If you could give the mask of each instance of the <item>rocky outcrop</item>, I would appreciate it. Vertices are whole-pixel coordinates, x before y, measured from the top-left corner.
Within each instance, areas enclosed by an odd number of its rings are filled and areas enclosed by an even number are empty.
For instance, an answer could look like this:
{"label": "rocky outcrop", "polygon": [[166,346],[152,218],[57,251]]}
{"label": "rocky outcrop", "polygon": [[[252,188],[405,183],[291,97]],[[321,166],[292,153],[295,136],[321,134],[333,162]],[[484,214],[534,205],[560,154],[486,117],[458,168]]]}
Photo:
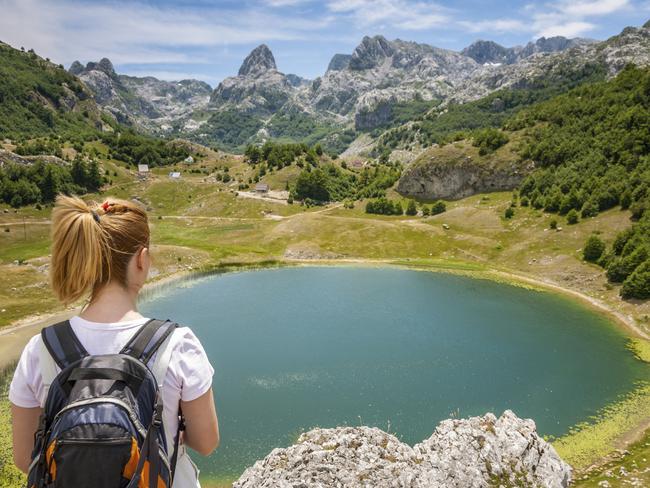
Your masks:
{"label": "rocky outcrop", "polygon": [[262,44],[254,49],[245,59],[240,68],[237,76],[227,78],[221,82],[211,95],[210,104],[213,109],[218,111],[229,110],[262,116],[268,116],[280,110],[294,95],[303,82],[296,79],[295,75],[289,77],[277,70],[275,60],[270,50],[266,45]]}
{"label": "rocky outcrop", "polygon": [[255,77],[269,70],[277,70],[276,62],[272,53],[266,44],[262,44],[254,49],[244,60],[238,72],[238,76],[251,76]]}
{"label": "rocky outcrop", "polygon": [[110,59],[104,58],[98,62],[88,62],[85,67],[78,61],[73,62],[69,69],[70,73],[80,78],[91,90],[97,103],[103,107],[105,111],[113,115],[115,119],[123,123],[139,126],[152,132],[164,132],[169,130],[175,122],[189,116],[192,112],[206,107],[212,90],[208,84],[197,80],[185,80],[174,82],[160,80],[153,77],[136,77],[117,74]]}
{"label": "rocky outcrop", "polygon": [[461,53],[473,59],[480,64],[509,64],[514,62],[515,56],[513,48],[506,48],[493,41],[478,40],[461,51]]}
{"label": "rocky outcrop", "polygon": [[589,44],[595,41],[579,38],[570,39],[560,36],[556,36],[550,38],[542,37],[533,42],[529,42],[525,47],[517,46],[509,48],[502,46],[495,42],[482,40],[477,41],[461,51],[462,54],[470,57],[480,64],[512,64],[520,61],[523,59],[538,53],[547,53],[560,52],[570,48]]}
{"label": "rocky outcrop", "polygon": [[333,56],[328,65],[327,71],[338,71],[348,68],[352,56],[348,54],[342,54],[338,53]]}
{"label": "rocky outcrop", "polygon": [[406,169],[398,182],[397,191],[406,197],[428,200],[445,199],[450,200],[464,198],[477,193],[512,190],[518,186],[524,178],[534,167],[532,163],[523,163],[503,148],[499,153],[482,157],[478,155],[478,151],[467,143],[461,142],[439,148],[435,147],[423,153],[411,166]]}
{"label": "rocky outcrop", "polygon": [[435,488],[486,488],[496,486],[526,488],[566,488],[571,480],[571,468],[557,454],[553,447],[537,435],[534,421],[521,419],[509,410],[497,419],[493,414],[461,420],[444,420],[430,438],[412,447],[403,443],[394,436],[375,428],[363,427],[349,427],[330,429],[315,429],[301,435],[296,444],[284,449],[275,449],[265,458],[246,470],[232,488],[344,487],[349,488],[382,487]]}
{"label": "rocky outcrop", "polygon": [[497,66],[485,65],[478,71],[450,97],[448,101],[463,102],[478,99],[502,88],[525,88],[541,81],[548,80],[566,79],[601,68],[610,77],[616,76],[627,64],[632,63],[642,67],[650,65],[650,27],[628,27],[618,35],[601,42],[593,42],[582,39],[573,40],[573,44],[561,51],[551,53],[544,51],[560,42],[555,38],[538,40],[535,44],[534,53],[512,64]]}
{"label": "rocky outcrop", "polygon": [[357,130],[372,129],[374,121],[380,125],[385,119],[386,110],[382,105],[412,100],[419,97],[425,100],[437,98],[444,99],[448,98],[458,86],[462,85],[480,66],[472,59],[459,53],[422,44],[398,40],[390,41],[381,36],[365,37],[350,58],[348,67],[337,70],[330,70],[314,82],[311,92],[307,94],[306,100],[313,110],[335,114],[348,120],[355,120]]}

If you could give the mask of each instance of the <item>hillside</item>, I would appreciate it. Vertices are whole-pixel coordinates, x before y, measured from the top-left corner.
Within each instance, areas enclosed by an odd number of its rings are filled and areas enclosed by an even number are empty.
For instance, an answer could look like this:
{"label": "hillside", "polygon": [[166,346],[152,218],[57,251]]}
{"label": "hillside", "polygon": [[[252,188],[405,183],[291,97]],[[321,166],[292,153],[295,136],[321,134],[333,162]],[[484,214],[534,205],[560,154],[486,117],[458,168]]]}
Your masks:
{"label": "hillside", "polygon": [[86,134],[100,130],[111,130],[110,121],[104,117],[93,99],[92,92],[64,69],[40,57],[32,51],[25,52],[0,42],[0,139],[14,139],[25,136],[34,137],[57,135]]}
{"label": "hillside", "polygon": [[473,132],[471,143],[460,142],[443,145],[424,152],[402,175],[396,189],[403,195],[425,200],[462,198],[475,193],[519,188],[520,204],[566,216],[568,224],[574,224],[580,219],[589,219],[602,212],[615,207],[631,211],[632,218],[640,221],[631,233],[621,234],[610,251],[601,250],[591,259],[606,268],[610,281],[624,284],[621,293],[627,298],[650,298],[650,235],[648,231],[648,210],[650,206],[650,70],[628,66],[615,78],[610,81],[582,85],[566,93],[523,109],[503,124],[504,131],[493,129]]}

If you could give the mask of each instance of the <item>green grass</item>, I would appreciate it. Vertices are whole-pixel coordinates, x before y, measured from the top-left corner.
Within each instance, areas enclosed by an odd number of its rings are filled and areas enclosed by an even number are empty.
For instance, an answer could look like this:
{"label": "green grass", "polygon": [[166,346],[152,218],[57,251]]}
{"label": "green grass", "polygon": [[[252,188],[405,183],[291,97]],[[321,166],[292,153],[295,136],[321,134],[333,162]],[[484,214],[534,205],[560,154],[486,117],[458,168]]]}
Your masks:
{"label": "green grass", "polygon": [[650,363],[650,341],[644,339],[638,338],[630,338],[628,345],[629,349],[633,352],[636,358],[646,363]]}
{"label": "green grass", "polygon": [[11,422],[10,403],[7,398],[10,381],[12,376],[10,372],[13,368],[4,371],[0,371],[0,423],[3,427],[0,431],[0,488],[18,488],[24,486],[26,482],[26,476],[16,468],[13,462],[12,435]]}
{"label": "green grass", "polygon": [[612,454],[621,435],[630,431],[650,418],[650,384],[641,384],[633,391],[614,404],[608,406],[595,417],[572,428],[569,434],[552,442],[559,455],[577,469],[584,469],[608,455]]}
{"label": "green grass", "polygon": [[[24,225],[19,222],[8,225],[0,223],[0,264],[12,263],[17,260],[23,261],[49,254],[49,239],[50,229],[49,225],[27,223]],[[9,228],[9,233],[4,230]]]}
{"label": "green grass", "polygon": [[650,433],[646,433],[641,439],[631,445],[621,454],[597,469],[590,471],[588,474],[579,476],[574,485],[577,488],[601,488],[605,487],[614,488],[622,488],[632,486],[644,487],[650,485]]}

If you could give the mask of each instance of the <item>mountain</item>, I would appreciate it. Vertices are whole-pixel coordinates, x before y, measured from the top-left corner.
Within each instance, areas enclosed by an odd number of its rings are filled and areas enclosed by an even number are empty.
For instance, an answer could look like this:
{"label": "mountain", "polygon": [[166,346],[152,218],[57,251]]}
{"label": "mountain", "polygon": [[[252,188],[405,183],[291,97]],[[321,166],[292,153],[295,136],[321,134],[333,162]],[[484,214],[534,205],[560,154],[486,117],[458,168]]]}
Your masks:
{"label": "mountain", "polygon": [[[481,99],[500,90],[528,90],[531,94],[526,104],[540,99],[539,91],[547,96],[598,76],[613,77],[629,62],[644,66],[650,64],[650,30],[647,25],[640,28],[628,27],[620,34],[602,42],[559,37],[541,38],[524,46],[507,48],[491,41],[477,41],[460,52],[437,48],[426,44],[366,36],[351,54],[335,54],[331,60],[325,73],[312,81],[281,72],[269,47],[263,44],[255,48],[244,60],[236,76],[225,78],[213,92],[205,83],[189,80],[175,83],[115,74],[109,60],[87,64],[73,63],[69,71],[78,76],[95,94],[96,101],[115,117],[150,131],[184,137],[206,144],[217,144],[227,150],[240,150],[248,143],[277,138],[313,143],[319,141],[330,151],[341,152],[359,135],[371,133],[368,143],[354,146],[373,149],[377,136],[388,129],[422,118],[428,113],[442,113],[450,107]],[[505,100],[495,99],[491,110],[498,112]]]}
{"label": "mountain", "polygon": [[511,64],[519,62],[523,59],[538,53],[547,53],[560,52],[573,47],[585,45],[595,41],[580,38],[570,39],[560,36],[548,38],[542,37],[533,42],[529,42],[525,47],[518,46],[510,48],[504,47],[493,41],[480,40],[475,42],[461,51],[462,54],[471,58],[480,64]]}
{"label": "mountain", "polygon": [[475,61],[459,53],[430,46],[401,40],[389,41],[382,36],[365,37],[351,55],[348,65],[338,70],[330,70],[314,81],[307,100],[314,110],[335,114],[348,122],[353,122],[356,130],[367,130],[383,125],[390,117],[390,107],[394,104],[418,98],[429,101],[439,100],[450,96],[456,86],[464,82],[479,66]]}
{"label": "mountain", "polygon": [[92,92],[74,76],[65,71],[62,66],[56,65],[30,51],[17,50],[0,41],[0,139],[8,138],[37,137],[54,134],[65,135],[93,132],[100,130],[112,130],[109,124],[102,119],[102,113],[93,99]]}
{"label": "mountain", "polygon": [[237,76],[227,78],[221,82],[211,95],[210,100],[211,108],[222,111],[232,109],[246,113],[268,116],[280,109],[291,97],[296,90],[295,79],[290,78],[278,71],[273,54],[266,45],[262,44],[254,49],[244,60],[240,68]]}
{"label": "mountain", "polygon": [[91,89],[97,102],[119,122],[137,126],[155,133],[168,131],[174,123],[186,117],[192,112],[207,107],[212,89],[208,84],[197,80],[185,80],[174,82],[160,80],[153,77],[137,77],[117,74],[110,60],[105,58],[97,62],[88,62],[85,67],[76,60],[70,67],[69,72],[77,77]]}
{"label": "mountain", "polygon": [[[643,66],[650,66],[650,26],[646,25],[639,28],[627,27],[619,34],[601,42],[586,42],[579,40],[565,50],[550,53],[541,51],[526,57],[513,64],[495,66],[485,65],[450,97],[450,101],[463,103],[481,98],[497,90],[507,88],[524,89],[563,79],[577,79],[586,71],[602,70],[605,76],[610,78],[616,75],[628,64]],[[553,45],[557,41],[540,39],[532,49],[543,49]]]}
{"label": "mountain", "polygon": [[330,61],[327,68],[327,71],[338,71],[347,68],[353,55],[347,54],[335,54]]}

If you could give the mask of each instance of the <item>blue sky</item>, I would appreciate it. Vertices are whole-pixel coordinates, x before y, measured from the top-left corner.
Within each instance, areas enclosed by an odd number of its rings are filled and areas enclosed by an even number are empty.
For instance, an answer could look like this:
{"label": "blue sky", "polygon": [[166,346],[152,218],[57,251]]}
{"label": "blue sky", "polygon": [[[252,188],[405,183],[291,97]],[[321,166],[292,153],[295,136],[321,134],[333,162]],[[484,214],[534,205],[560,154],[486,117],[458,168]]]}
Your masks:
{"label": "blue sky", "polygon": [[459,0],[455,1],[403,0],[176,0],[135,0],[0,0],[0,39],[16,47],[34,48],[39,54],[67,66],[74,60],[85,62],[108,56],[119,72],[140,76],[151,75],[166,79],[199,78],[215,86],[223,78],[236,74],[243,59],[254,47],[263,42],[271,48],[281,71],[313,78],[323,73],[334,53],[351,53],[364,35],[382,34],[390,39],[399,38],[459,50],[477,39],[490,39],[507,46],[525,43],[541,36],[563,35],[604,39],[619,32],[627,25],[640,26],[650,18],[650,0],[551,0],[544,2]]}

